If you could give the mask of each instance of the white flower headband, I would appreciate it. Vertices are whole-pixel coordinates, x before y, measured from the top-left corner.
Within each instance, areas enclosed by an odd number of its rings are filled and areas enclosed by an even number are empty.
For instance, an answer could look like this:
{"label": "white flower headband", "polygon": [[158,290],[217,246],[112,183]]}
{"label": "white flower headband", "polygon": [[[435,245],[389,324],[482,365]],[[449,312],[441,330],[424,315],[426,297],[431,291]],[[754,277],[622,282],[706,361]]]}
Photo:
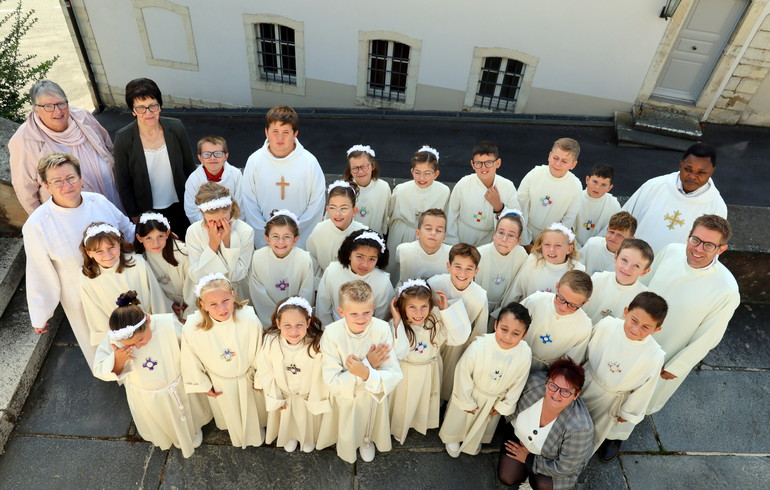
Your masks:
{"label": "white flower headband", "polygon": [[523,221],[524,217],[523,213],[521,210],[513,208],[504,207],[504,209],[499,213],[498,218],[497,216],[498,221],[506,216],[511,215],[517,216],[521,218]]}
{"label": "white flower headband", "polygon": [[113,226],[108,224],[100,224],[98,225],[92,225],[87,228],[84,237],[83,242],[84,246],[88,240],[101,233],[110,233],[114,234],[121,239],[121,234],[119,230]]}
{"label": "white flower headband", "polygon": [[369,154],[371,157],[375,157],[375,153],[373,149],[368,145],[355,145],[348,149],[347,152],[347,156],[350,156],[351,153],[357,151],[361,151]]}
{"label": "white flower headband", "polygon": [[570,244],[574,242],[575,238],[574,234],[571,230],[561,223],[553,223],[546,229],[553,231],[559,231],[565,234],[568,238]]}
{"label": "white flower headband", "polygon": [[133,325],[129,325],[125,327],[118,330],[112,330],[108,331],[108,335],[112,341],[120,341],[128,339],[132,337],[137,329],[144,325],[147,319],[146,314],[137,324]]}
{"label": "white flower headband", "polygon": [[426,145],[424,145],[417,151],[420,152],[427,152],[431,153],[435,156],[438,161],[439,159],[439,152],[435,149]]}
{"label": "white flower headband", "polygon": [[375,241],[379,244],[381,249],[381,253],[384,253],[386,249],[386,246],[384,241],[379,234],[373,231],[367,231],[353,239],[354,241],[362,239],[370,239]]}
{"label": "white flower headband", "polygon": [[278,313],[283,307],[291,305],[296,306],[302,308],[307,312],[308,316],[312,316],[312,308],[308,301],[300,296],[294,296],[289,298],[276,309]]}
{"label": "white flower headband", "polygon": [[420,286],[430,288],[425,280],[418,278],[414,279],[410,279],[406,281],[398,288],[397,292],[397,296],[400,296],[402,292],[411,287]]}
{"label": "white flower headband", "polygon": [[224,280],[230,282],[222,273],[214,273],[203,276],[194,288],[194,293],[197,298],[200,298],[202,288],[212,281],[217,280]]}
{"label": "white flower headband", "polygon": [[352,186],[348,182],[341,180],[337,180],[330,184],[327,189],[327,193],[329,193],[335,188],[339,187],[350,188],[352,189]]}
{"label": "white flower headband", "polygon": [[274,211],[272,217],[271,215],[270,220],[278,216],[286,216],[290,218],[296,223],[298,223],[298,218],[296,214],[287,209],[279,209],[281,210]]}
{"label": "white flower headband", "polygon": [[220,198],[214,199],[210,201],[205,202],[198,205],[198,209],[202,212],[206,212],[227,207],[232,205],[233,201],[231,196],[225,196]]}
{"label": "white flower headband", "polygon": [[166,217],[159,213],[144,213],[140,216],[139,223],[144,224],[151,220],[157,221],[163,224],[170,230],[170,223]]}

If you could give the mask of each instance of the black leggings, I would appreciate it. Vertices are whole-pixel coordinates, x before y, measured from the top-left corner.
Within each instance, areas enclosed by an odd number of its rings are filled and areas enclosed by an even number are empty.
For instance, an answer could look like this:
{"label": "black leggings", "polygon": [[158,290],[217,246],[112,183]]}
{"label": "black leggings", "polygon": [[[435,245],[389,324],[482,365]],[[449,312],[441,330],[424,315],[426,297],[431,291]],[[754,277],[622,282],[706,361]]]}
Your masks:
{"label": "black leggings", "polygon": [[554,487],[552,477],[533,473],[528,470],[526,464],[520,462],[508,456],[509,453],[505,447],[505,442],[510,440],[520,445],[520,442],[516,435],[511,423],[506,423],[499,455],[497,474],[499,481],[505,485],[512,486],[517,488],[528,478],[531,487],[535,490],[550,490]]}

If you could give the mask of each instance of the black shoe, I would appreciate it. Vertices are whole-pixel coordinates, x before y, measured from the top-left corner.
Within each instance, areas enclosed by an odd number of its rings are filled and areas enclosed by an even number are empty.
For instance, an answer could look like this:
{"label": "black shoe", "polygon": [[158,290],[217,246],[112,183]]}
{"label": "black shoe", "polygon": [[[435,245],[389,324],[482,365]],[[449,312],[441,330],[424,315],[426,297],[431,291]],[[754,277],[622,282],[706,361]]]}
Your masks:
{"label": "black shoe", "polygon": [[605,439],[601,445],[599,449],[599,456],[600,460],[604,462],[608,462],[615,458],[619,454],[622,442],[619,440],[615,440]]}

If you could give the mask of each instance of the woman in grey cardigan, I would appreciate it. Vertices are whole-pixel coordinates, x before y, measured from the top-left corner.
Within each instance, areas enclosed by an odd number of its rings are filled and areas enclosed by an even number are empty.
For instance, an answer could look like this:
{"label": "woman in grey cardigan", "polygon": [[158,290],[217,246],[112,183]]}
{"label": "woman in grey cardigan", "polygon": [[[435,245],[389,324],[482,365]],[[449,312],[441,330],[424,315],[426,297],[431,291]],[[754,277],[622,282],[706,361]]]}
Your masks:
{"label": "woman in grey cardigan", "polygon": [[528,478],[532,489],[566,489],[574,487],[579,475],[592,454],[594,427],[588,411],[583,402],[577,398],[582,389],[585,377],[583,369],[567,357],[553,362],[547,373],[537,372],[531,374],[519,400],[516,410],[506,427],[498,465],[498,478],[502,483],[517,487]]}

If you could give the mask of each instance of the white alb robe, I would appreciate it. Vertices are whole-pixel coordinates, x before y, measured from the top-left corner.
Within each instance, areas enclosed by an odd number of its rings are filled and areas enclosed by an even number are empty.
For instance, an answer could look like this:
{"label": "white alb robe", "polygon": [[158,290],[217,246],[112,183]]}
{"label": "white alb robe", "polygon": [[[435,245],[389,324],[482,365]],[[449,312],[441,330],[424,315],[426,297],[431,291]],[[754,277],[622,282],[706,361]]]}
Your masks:
{"label": "white alb robe", "polygon": [[[589,342],[584,365],[586,378],[581,396],[593,419],[595,428],[594,449],[595,451],[615,426],[623,425],[630,429],[642,420],[651,397],[659,380],[665,354],[651,335],[640,341],[631,340],[626,335],[624,329],[624,319],[606,318],[596,325]],[[626,423],[617,422],[618,417],[625,419]]]}
{"label": "white alb robe", "polygon": [[[410,343],[402,320],[395,328],[395,344],[393,351],[399,360],[403,378],[390,397],[390,420],[391,432],[396,440],[402,445],[411,427],[424,436],[428,429],[439,427],[439,416],[442,362],[439,349],[444,345],[457,346],[465,343],[471,331],[471,325],[462,300],[455,300],[449,307],[443,310],[435,307],[430,311],[436,325],[432,328],[424,324],[411,326],[414,333],[414,341]],[[431,334],[434,330],[435,335],[431,342]]]}
{"label": "white alb robe", "polygon": [[[482,443],[489,443],[492,439],[500,417],[510,415],[514,412],[520,395],[526,383],[530,371],[531,351],[526,342],[522,341],[515,347],[508,349],[501,348],[497,342],[494,333],[489,333],[476,339],[467,349],[457,364],[453,391],[439,435],[444,444],[461,443],[460,450],[466,454],[475,455],[479,453]],[[492,409],[497,410],[498,414],[490,416]],[[474,414],[466,412],[475,410]]]}
{"label": "white alb robe", "polygon": [[472,331],[465,343],[458,346],[445,345],[441,350],[442,361],[443,365],[441,395],[441,400],[449,400],[451,395],[454,383],[455,368],[461,356],[476,337],[487,334],[489,313],[486,292],[480,285],[473,282],[464,290],[459,290],[452,284],[450,274],[440,274],[429,279],[428,283],[434,292],[439,291],[446,293],[448,301],[462,300],[472,326]]}
{"label": "white alb robe", "polygon": [[396,249],[395,254],[391,255],[391,260],[394,260],[394,269],[398,274],[392,274],[391,279],[395,285],[411,278],[421,278],[426,279],[446,272],[449,259],[449,251],[451,248],[449,245],[442,243],[440,248],[433,254],[428,254],[421,246],[418,240],[400,244]]}
{"label": "white alb robe", "polygon": [[374,318],[361,333],[355,334],[350,331],[344,319],[328,324],[321,338],[323,377],[332,399],[332,413],[325,417],[317,448],[322,449],[336,442],[337,455],[347,463],[356,462],[356,449],[365,444],[374,443],[381,452],[388,451],[392,448],[387,397],[402,379],[402,373],[396,356],[392,355],[377,369],[369,368],[369,378],[365,381],[349,372],[345,364],[347,357],[353,355],[364,362],[371,346],[383,343],[393,346],[394,341],[390,326],[387,322]]}
{"label": "white alb robe", "polygon": [[184,319],[194,308],[195,303],[194,290],[194,285],[189,274],[189,256],[185,243],[175,239],[174,257],[178,261],[178,266],[173,266],[164,259],[162,253],[154,254],[145,250],[143,257],[152,271],[165,295],[172,304],[185,304],[189,307],[183,314]]}
{"label": "white alb robe", "polygon": [[602,197],[598,198],[591,197],[586,188],[581,195],[581,203],[572,228],[576,236],[576,245],[582,246],[587,242],[589,238],[599,235],[602,230],[607,227],[610,217],[622,209],[616,197],[609,193],[605,193]]}
{"label": "white alb robe", "polygon": [[96,346],[100,345],[109,329],[109,319],[116,307],[116,300],[122,294],[130,290],[136,291],[142,307],[148,314],[171,313],[171,303],[164,294],[154,275],[141,255],[129,253],[125,255],[129,262],[133,262],[133,267],[127,267],[120,273],[116,272],[120,262],[109,268],[99,267],[100,274],[92,279],[80,273],[80,288],[85,314],[89,328],[91,345]]}
{"label": "white alb robe", "polygon": [[167,451],[172,445],[179,448],[186,459],[194,453],[193,440],[196,433],[211,420],[212,414],[204,393],[186,393],[181,379],[181,352],[180,343],[182,326],[173,314],[151,315],[149,327],[153,335],[148,343],[133,351],[134,358],[126,361],[121,373],[117,375],[112,371],[115,365],[115,351],[112,346],[124,347],[120,341],[112,341],[106,336],[98,348],[94,364],[94,376],[105,381],[116,381],[120,384],[125,384],[128,404],[140,437]]}
{"label": "white alb robe", "polygon": [[565,263],[559,264],[551,264],[540,255],[535,253],[531,253],[517,275],[513,288],[510,290],[510,294],[504,298],[503,303],[506,304],[513,301],[519,301],[534,293],[539,291],[554,292],[556,287],[556,283],[560,281],[561,277],[570,270],[586,271],[584,265],[578,261],[568,259]]}
{"label": "white alb robe", "polygon": [[[184,209],[190,223],[194,223],[203,219],[202,214],[195,203],[195,197],[198,192],[201,185],[209,181],[204,169],[203,165],[199,165],[187,179],[185,184],[184,203]],[[243,211],[244,205],[242,194],[241,183],[243,175],[240,169],[225,162],[220,182],[215,182],[229,189],[232,198],[240,206]]]}
{"label": "white alb robe", "polygon": [[545,292],[536,292],[524,299],[521,304],[527,308],[532,318],[532,322],[525,338],[532,351],[532,370],[547,370],[552,362],[566,355],[579,365],[583,362],[592,330],[592,322],[581,308],[568,315],[561,315],[557,313],[554,305],[555,293]]}
{"label": "white alb robe", "polygon": [[83,306],[79,287],[73,287],[71,281],[82,275],[83,259],[79,247],[85,229],[93,222],[106,222],[120,229],[124,237],[134,237],[135,225],[101,194],[81,192],[82,202],[77,208],[66,208],[56,205],[50,198],[33,211],[22,228],[26,258],[26,289],[27,303],[32,327],[43,329],[60,302],[89,367],[93,365],[96,348],[91,344],[88,323]]}
{"label": "white alb robe", "polygon": [[316,302],[316,315],[325,326],[341,318],[338,311],[339,306],[339,289],[344,283],[355,280],[362,280],[368,283],[373,290],[375,310],[374,317],[385,320],[390,314],[390,304],[394,296],[394,292],[388,273],[376,268],[364,276],[359,275],[335,261],[331,263],[324,273],[318,286]]}
{"label": "white alb robe", "polygon": [[540,232],[555,222],[560,222],[568,228],[572,228],[581,203],[582,186],[579,180],[572,172],[568,172],[564,177],[556,178],[550,172],[548,165],[539,165],[528,172],[522,180],[518,189],[519,207],[527,218],[527,228],[530,235],[521,242],[526,243],[535,239]]}
{"label": "white alb robe", "polygon": [[304,148],[299,141],[295,140],[295,149],[284,158],[276,158],[268,149],[267,139],[263,146],[249,157],[245,166],[242,184],[244,218],[255,231],[255,242],[257,249],[266,245],[264,230],[271,212],[276,209],[288,209],[297,215],[300,234],[300,238],[297,246],[304,248],[308,236],[315,225],[321,221],[325,204],[325,176],[315,156]]}
{"label": "white alb robe", "polygon": [[615,271],[606,271],[604,272],[596,272],[591,276],[593,287],[593,291],[590,301],[582,307],[583,311],[590,317],[594,325],[604,318],[608,317],[623,318],[623,314],[624,310],[639,293],[647,291],[647,287],[639,281],[629,285],[622,285],[617,282]]}
{"label": "white alb robe", "polygon": [[266,336],[260,349],[257,354],[257,372],[264,395],[267,414],[266,443],[270,443],[277,439],[276,446],[283,447],[292,439],[299,441],[300,446],[317,443],[323,415],[331,411],[328,388],[322,379],[322,354],[311,350],[312,354],[308,352],[308,344],[303,341],[295,345],[290,345],[279,333]]}
{"label": "white alb robe", "polygon": [[411,242],[415,240],[419,217],[424,211],[434,208],[446,210],[450,194],[450,188],[441,182],[435,181],[427,188],[420,188],[413,180],[399,184],[395,187],[389,201],[388,213],[389,219],[389,228],[387,246],[389,250],[394,250],[402,243]]}
{"label": "white alb robe", "polygon": [[309,253],[304,250],[294,247],[285,258],[278,258],[269,247],[265,246],[253,252],[248,278],[250,297],[259,318],[263,325],[269,325],[271,317],[278,302],[290,296],[300,296],[313,303],[314,290],[313,264]]}
{"label": "white alb robe", "polygon": [[655,333],[654,337],[666,353],[665,370],[678,377],[672,380],[660,380],[648,410],[648,414],[659,411],[684,380],[695,365],[705,358],[709,351],[718,345],[726,330],[729,321],[740,302],[740,297],[737,282],[729,270],[717,260],[711,267],[696,270],[687,264],[684,244],[670,244],[657,254],[650,273],[642,279],[648,279],[649,290],[659,294],[667,301],[669,309],[661,330]]}
{"label": "white alb robe", "polygon": [[[447,209],[447,226],[446,243],[453,245],[459,243],[467,243],[475,246],[479,246],[491,242],[496,224],[495,214],[493,207],[484,197],[487,189],[478,176],[475,173],[462,177],[456,184],[452,190]],[[512,181],[499,175],[495,175],[493,186],[497,187],[503,207],[517,208],[519,201],[516,188]]]}
{"label": "white alb robe", "polygon": [[234,313],[229,320],[221,322],[214,320],[211,330],[203,330],[197,327],[202,320],[201,312],[197,311],[189,316],[182,330],[182,372],[185,388],[188,393],[206,393],[213,389],[222,395],[208,398],[217,426],[220,430],[227,430],[233,446],[244,448],[248,446],[259,446],[264,442],[261,427],[265,427],[267,420],[263,393],[254,389],[260,385],[255,380],[257,352],[261,344],[263,335],[262,327],[252,307],[246,306]]}
{"label": "white alb robe", "polygon": [[343,241],[351,234],[358,230],[367,229],[366,225],[359,222],[354,219],[345,230],[341,230],[336,227],[331,219],[327,219],[322,221],[315,226],[307,239],[306,249],[310,254],[314,262],[316,275],[320,278],[330,262],[338,260],[338,251]]}
{"label": "white alb robe", "polygon": [[384,180],[378,179],[372,179],[368,186],[359,186],[359,194],[357,198],[357,204],[359,211],[354,219],[367,227],[385,236],[388,230],[388,206],[391,194],[390,186]]}
{"label": "white alb robe", "polygon": [[635,236],[648,242],[656,253],[669,243],[682,243],[686,242],[695,219],[705,214],[715,214],[727,219],[727,207],[713,181],[709,179],[707,190],[693,197],[682,194],[677,187],[679,171],[650,179],[641,186],[621,208],[631,214],[639,221]]}
{"label": "white alb robe", "polygon": [[615,271],[615,254],[607,249],[606,238],[602,236],[590,238],[580,250],[579,253],[580,260],[585,267],[586,274],[592,275],[597,272],[610,271]]}
{"label": "white alb robe", "polygon": [[478,273],[473,280],[486,290],[490,316],[497,318],[503,299],[509,296],[514,285],[518,274],[527,259],[528,255],[525,249],[519,245],[515,247],[506,255],[500,254],[493,243],[489,243],[478,248],[481,258]]}

